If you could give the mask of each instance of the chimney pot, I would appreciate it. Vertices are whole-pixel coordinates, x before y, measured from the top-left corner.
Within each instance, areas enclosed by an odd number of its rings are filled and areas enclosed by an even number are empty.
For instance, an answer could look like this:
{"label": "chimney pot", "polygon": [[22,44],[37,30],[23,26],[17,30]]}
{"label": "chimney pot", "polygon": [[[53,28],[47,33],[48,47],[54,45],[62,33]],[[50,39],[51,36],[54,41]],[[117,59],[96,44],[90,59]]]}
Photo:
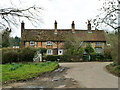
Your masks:
{"label": "chimney pot", "polygon": [[73,20],[72,23],[72,33],[75,33],[75,25]]}
{"label": "chimney pot", "polygon": [[24,31],[24,21],[22,21],[21,26],[21,36],[22,38],[22,34]]}
{"label": "chimney pot", "polygon": [[90,32],[91,28],[91,24],[89,20],[88,21],[88,29]]}
{"label": "chimney pot", "polygon": [[57,34],[57,22],[56,19],[54,25],[55,23],[54,27],[55,25],[55,28],[54,34]]}

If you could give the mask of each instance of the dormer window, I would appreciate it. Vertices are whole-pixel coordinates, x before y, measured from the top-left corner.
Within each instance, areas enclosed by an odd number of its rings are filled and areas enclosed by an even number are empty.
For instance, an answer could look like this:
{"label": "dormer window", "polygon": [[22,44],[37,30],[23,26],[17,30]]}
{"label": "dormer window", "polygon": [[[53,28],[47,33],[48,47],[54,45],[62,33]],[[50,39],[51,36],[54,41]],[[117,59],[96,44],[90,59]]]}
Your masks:
{"label": "dormer window", "polygon": [[36,45],[35,44],[35,42],[34,41],[30,41],[29,45],[32,46]]}
{"label": "dormer window", "polygon": [[88,31],[88,33],[92,33],[92,31]]}
{"label": "dormer window", "polygon": [[51,41],[47,41],[47,45],[52,45],[52,42]]}

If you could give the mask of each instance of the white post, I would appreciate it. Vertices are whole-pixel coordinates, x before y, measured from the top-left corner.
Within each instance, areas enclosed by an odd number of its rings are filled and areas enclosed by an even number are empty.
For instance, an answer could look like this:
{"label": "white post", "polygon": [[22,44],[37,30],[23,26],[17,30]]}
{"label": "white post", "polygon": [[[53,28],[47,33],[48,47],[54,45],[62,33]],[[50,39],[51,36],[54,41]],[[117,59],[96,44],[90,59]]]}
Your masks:
{"label": "white post", "polygon": [[42,62],[42,54],[39,54],[40,62]]}

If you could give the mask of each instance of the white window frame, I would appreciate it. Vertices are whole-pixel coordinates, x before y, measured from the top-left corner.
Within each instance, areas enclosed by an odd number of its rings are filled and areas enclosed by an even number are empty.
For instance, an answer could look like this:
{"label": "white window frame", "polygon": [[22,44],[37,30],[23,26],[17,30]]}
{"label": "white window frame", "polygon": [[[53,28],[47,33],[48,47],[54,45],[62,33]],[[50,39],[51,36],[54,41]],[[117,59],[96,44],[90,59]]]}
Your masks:
{"label": "white window frame", "polygon": [[53,50],[51,49],[47,49],[47,55],[53,55]]}
{"label": "white window frame", "polygon": [[88,31],[88,33],[92,33],[92,31]]}
{"label": "white window frame", "polygon": [[95,46],[102,46],[101,42],[97,42],[96,41]]}
{"label": "white window frame", "polygon": [[[63,55],[63,49],[59,49],[58,51],[58,55]],[[59,51],[62,51],[62,54],[59,53]]]}
{"label": "white window frame", "polygon": [[52,41],[47,41],[47,45],[51,46],[52,45]]}
{"label": "white window frame", "polygon": [[34,46],[35,44],[35,42],[34,41],[30,41],[29,44],[30,46]]}
{"label": "white window frame", "polygon": [[[102,52],[102,48],[95,48],[95,52],[97,53],[101,53]],[[96,49],[101,49],[101,51],[100,51]]]}

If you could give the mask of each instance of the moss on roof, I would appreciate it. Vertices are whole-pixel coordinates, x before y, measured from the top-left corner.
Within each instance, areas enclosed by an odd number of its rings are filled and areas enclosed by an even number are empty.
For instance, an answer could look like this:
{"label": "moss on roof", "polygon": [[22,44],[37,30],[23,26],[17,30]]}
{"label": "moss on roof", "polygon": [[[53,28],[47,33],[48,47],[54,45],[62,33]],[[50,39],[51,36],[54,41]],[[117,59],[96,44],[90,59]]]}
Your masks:
{"label": "moss on roof", "polygon": [[[23,34],[22,39],[25,41],[49,41],[47,40],[54,41],[64,41],[66,36],[68,35],[72,35],[72,30],[70,29],[58,29],[58,30],[57,34],[54,34],[54,29],[25,29],[24,33]],[[75,31],[74,35],[81,39],[81,40],[86,41],[106,41],[105,34],[104,35],[104,30],[92,30],[91,29],[92,33],[88,33],[88,30],[75,30]]]}

